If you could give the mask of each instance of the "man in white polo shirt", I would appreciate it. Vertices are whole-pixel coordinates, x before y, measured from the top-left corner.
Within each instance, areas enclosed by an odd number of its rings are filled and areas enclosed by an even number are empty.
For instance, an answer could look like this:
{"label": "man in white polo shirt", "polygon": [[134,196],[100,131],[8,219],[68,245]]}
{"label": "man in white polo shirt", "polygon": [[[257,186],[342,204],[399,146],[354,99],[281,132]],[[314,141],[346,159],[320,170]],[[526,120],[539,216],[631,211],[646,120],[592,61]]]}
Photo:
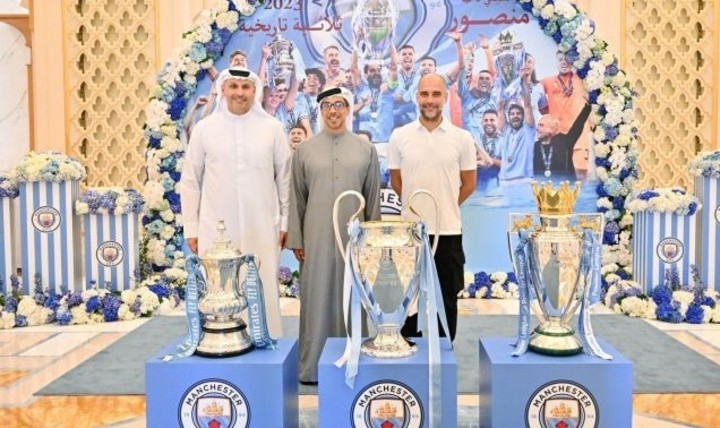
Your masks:
{"label": "man in white polo shirt", "polygon": [[[402,200],[402,217],[413,218],[409,210],[408,199],[415,190],[424,189],[431,192],[439,204],[440,220],[439,230],[436,229],[435,209],[429,198],[420,196],[414,201],[414,206],[427,222],[432,241],[439,236],[438,248],[434,258],[437,268],[450,332],[441,331],[441,335],[454,339],[457,325],[457,294],[463,287],[463,272],[465,259],[462,244],[461,216],[459,206],[474,192],[476,184],[476,151],[473,139],[469,132],[453,125],[442,113],[447,97],[445,78],[436,74],[427,74],[420,79],[416,95],[420,114],[417,120],[394,130],[389,140],[388,161],[392,187]],[[409,316],[402,331],[403,336],[417,336],[417,315]]]}

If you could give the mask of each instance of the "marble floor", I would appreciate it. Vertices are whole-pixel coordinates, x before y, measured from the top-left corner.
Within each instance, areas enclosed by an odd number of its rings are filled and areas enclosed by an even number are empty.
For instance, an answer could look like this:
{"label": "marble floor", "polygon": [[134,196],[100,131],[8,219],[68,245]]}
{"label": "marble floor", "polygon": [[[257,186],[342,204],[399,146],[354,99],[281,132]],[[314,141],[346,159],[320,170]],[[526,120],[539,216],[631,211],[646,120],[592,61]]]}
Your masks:
{"label": "marble floor", "polygon": [[[120,427],[126,428],[145,427],[145,400],[143,396],[34,396],[35,392],[39,390],[142,324],[146,319],[97,325],[71,326],[43,326],[0,331],[0,427],[45,427],[49,428]],[[636,394],[633,398],[633,428],[720,427],[720,394]],[[649,322],[655,327],[714,361],[720,365],[720,325],[677,325],[655,322]],[[517,314],[517,301],[487,300],[460,300],[460,315],[483,314]],[[298,315],[300,302],[295,299],[282,299],[283,315]],[[478,405],[478,395],[458,395],[458,403],[464,410]],[[317,409],[317,396],[300,396],[300,406],[304,411]],[[595,306],[594,311],[608,311],[603,307]]]}

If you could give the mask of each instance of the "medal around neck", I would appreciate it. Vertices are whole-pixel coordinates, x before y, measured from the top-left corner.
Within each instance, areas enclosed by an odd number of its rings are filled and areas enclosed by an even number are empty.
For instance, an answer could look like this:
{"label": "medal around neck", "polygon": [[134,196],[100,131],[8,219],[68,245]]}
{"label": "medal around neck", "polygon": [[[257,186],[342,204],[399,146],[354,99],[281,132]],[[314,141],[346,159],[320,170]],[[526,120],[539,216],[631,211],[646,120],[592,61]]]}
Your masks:
{"label": "medal around neck", "polygon": [[[412,304],[417,300],[421,287],[421,255],[424,243],[418,228],[418,223],[410,221],[379,221],[357,222],[358,215],[364,209],[365,203],[364,198],[358,192],[348,191],[336,198],[333,215],[336,241],[346,262],[346,278],[353,280],[352,293],[357,293],[377,332],[376,336],[365,341],[361,348],[362,353],[377,358],[405,358],[416,352],[417,348],[408,344],[400,333]],[[351,194],[360,200],[360,208],[351,218],[350,240],[347,247],[347,253],[342,247],[342,242],[338,225],[337,212],[341,199]],[[435,203],[435,200],[428,191],[416,191],[410,199],[421,193],[428,195]],[[346,309],[350,302],[348,298],[344,305]],[[433,254],[437,244],[437,240],[433,247]]]}
{"label": "medal around neck", "polygon": [[[540,214],[509,214],[508,241],[520,292],[520,316],[518,330],[518,341],[513,355],[518,356],[530,349],[540,354],[561,356],[577,354],[583,352],[605,359],[612,358],[599,347],[593,333],[589,316],[589,306],[600,300],[601,239],[603,228],[603,218],[601,214],[573,214],[572,210],[580,190],[580,182],[572,188],[566,180],[556,190],[550,182],[540,185],[533,181],[532,186]],[[530,308],[533,298],[537,299],[539,325],[530,333]],[[578,336],[570,321],[578,310]]]}

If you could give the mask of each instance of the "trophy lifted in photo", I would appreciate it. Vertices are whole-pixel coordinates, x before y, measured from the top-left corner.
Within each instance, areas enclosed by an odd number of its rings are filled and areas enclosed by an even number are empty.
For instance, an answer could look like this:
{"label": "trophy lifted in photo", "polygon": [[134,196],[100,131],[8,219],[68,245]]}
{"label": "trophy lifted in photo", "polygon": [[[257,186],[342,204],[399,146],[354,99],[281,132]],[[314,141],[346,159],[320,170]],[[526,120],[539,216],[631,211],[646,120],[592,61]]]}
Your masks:
{"label": "trophy lifted in photo", "polygon": [[393,0],[359,0],[352,16],[352,27],[354,42],[360,60],[364,63],[370,62],[381,63],[387,56],[393,42],[395,25],[397,18]]}
{"label": "trophy lifted in photo", "polygon": [[295,59],[293,55],[294,46],[292,42],[286,39],[281,35],[278,34],[270,41],[265,44],[270,48],[271,55],[267,59],[266,69],[269,77],[268,82],[269,87],[273,89],[277,81],[281,81],[290,84],[290,80],[295,70]]}
{"label": "trophy lifted in photo", "polygon": [[[357,222],[357,216],[364,209],[365,201],[360,193],[353,191],[346,191],[336,199],[333,212],[333,222],[337,244],[346,262],[346,284],[349,275],[352,282],[352,293],[357,293],[377,333],[375,337],[367,340],[362,344],[361,353],[378,358],[403,358],[412,355],[418,348],[409,345],[401,335],[400,331],[410,310],[418,299],[426,273],[422,265],[423,253],[427,240],[423,239],[424,229],[420,226],[423,222],[401,221],[379,221]],[[350,220],[350,238],[346,252],[343,247],[337,217],[339,204],[343,198],[352,195],[360,200],[360,207]],[[435,204],[437,217],[437,203],[429,192],[422,190],[415,191],[408,202],[412,208],[412,199],[418,195],[423,194],[431,198]],[[439,306],[443,306],[441,296],[437,296]],[[433,254],[437,245],[437,240],[432,249]],[[423,301],[422,295],[420,305],[425,306]],[[411,208],[413,213],[420,215]],[[350,292],[346,285],[346,292]]]}
{"label": "trophy lifted in photo", "polygon": [[[189,330],[188,337],[178,346],[177,353],[165,357],[165,361],[194,355],[213,358],[237,356],[250,351],[254,348],[274,347],[275,341],[269,336],[265,314],[263,287],[259,274],[259,260],[252,254],[242,254],[240,250],[231,246],[231,241],[225,237],[226,228],[223,220],[217,226],[218,235],[213,244],[199,259],[196,255],[189,256],[186,262],[188,274],[186,293],[186,308]],[[240,268],[247,264],[245,281],[240,284]],[[242,311],[251,308],[248,314],[250,326],[242,319]]]}
{"label": "trophy lifted in photo", "polygon": [[[540,185],[533,181],[532,187],[539,209],[539,214],[510,214],[508,236],[509,247],[520,289],[520,313],[518,339],[513,356],[524,354],[528,347],[535,352],[548,355],[572,355],[584,352],[605,359],[611,359],[610,355],[602,351],[594,336],[589,316],[589,306],[600,300],[600,276],[603,221],[602,214],[573,214],[572,210],[580,191],[580,182],[572,188],[566,180],[556,190],[550,182]],[[536,309],[539,325],[530,334],[530,318],[531,306]],[[578,309],[578,338],[570,321]],[[537,305],[532,304],[534,297],[537,301]]]}

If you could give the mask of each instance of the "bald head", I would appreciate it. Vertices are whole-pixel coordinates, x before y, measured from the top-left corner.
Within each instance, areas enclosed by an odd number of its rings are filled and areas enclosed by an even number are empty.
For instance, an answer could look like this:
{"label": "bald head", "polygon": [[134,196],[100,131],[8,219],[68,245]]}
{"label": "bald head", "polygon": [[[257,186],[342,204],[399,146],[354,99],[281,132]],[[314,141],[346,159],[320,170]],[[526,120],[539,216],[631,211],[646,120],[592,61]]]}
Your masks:
{"label": "bald head", "polygon": [[446,82],[442,76],[434,73],[424,75],[420,78],[416,95],[418,104],[420,111],[421,121],[439,122],[442,118],[442,110],[447,98]]}

